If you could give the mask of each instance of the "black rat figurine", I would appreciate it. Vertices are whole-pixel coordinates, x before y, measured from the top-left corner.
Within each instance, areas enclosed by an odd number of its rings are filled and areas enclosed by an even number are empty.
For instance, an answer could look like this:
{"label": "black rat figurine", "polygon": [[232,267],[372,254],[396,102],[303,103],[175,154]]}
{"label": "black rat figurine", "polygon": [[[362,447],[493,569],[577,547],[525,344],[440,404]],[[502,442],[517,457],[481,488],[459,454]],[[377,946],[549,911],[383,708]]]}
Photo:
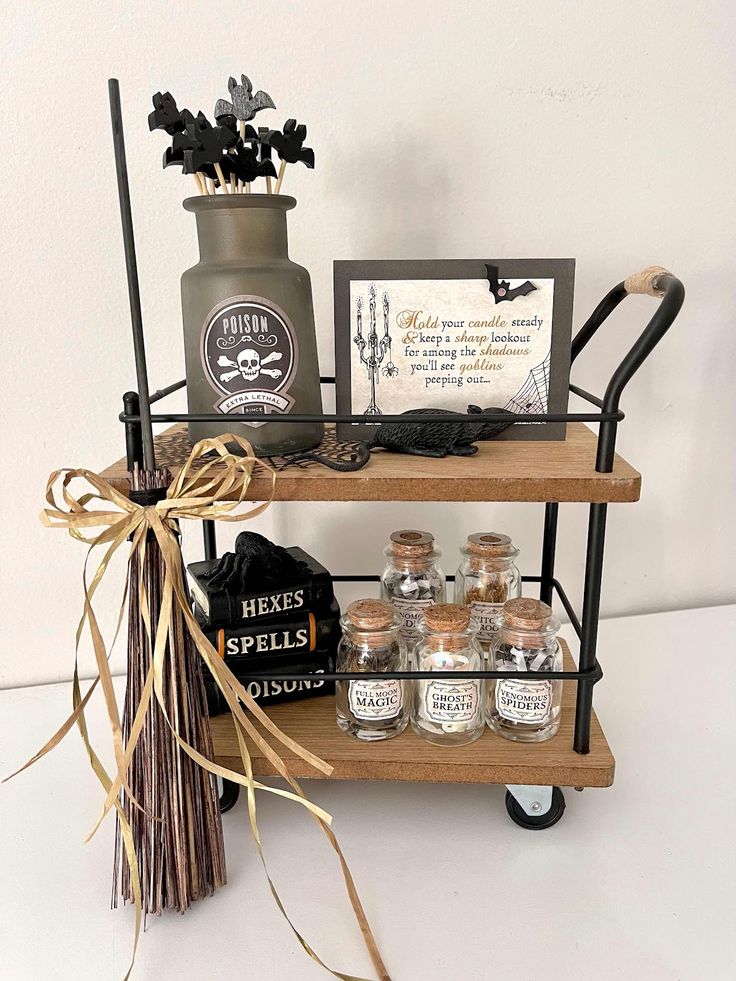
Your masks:
{"label": "black rat figurine", "polygon": [[[493,439],[510,426],[513,422],[489,420],[478,425],[461,419],[456,422],[416,423],[411,422],[382,424],[368,445],[371,450],[380,447],[393,452],[440,458],[448,455],[461,456],[472,456],[479,450],[474,441]],[[401,415],[408,416],[415,414],[442,414],[451,417],[459,415],[451,410],[422,408],[409,410]],[[483,409],[475,405],[468,405],[468,414],[491,416],[497,413],[506,413],[504,409],[493,407]]]}
{"label": "black rat figurine", "polygon": [[287,466],[293,463],[314,461],[340,472],[358,471],[368,463],[372,451],[380,448],[391,452],[438,458],[453,456],[471,456],[479,452],[475,442],[493,439],[514,423],[506,420],[493,420],[493,415],[507,411],[497,407],[481,408],[475,405],[468,405],[468,414],[487,416],[488,420],[478,424],[468,422],[461,417],[456,421],[449,421],[460,414],[447,409],[423,408],[408,410],[402,416],[422,414],[440,414],[449,416],[448,422],[412,423],[409,419],[404,423],[383,423],[376,428],[376,433],[369,442],[358,444],[349,461],[329,458],[312,451],[285,456]]}

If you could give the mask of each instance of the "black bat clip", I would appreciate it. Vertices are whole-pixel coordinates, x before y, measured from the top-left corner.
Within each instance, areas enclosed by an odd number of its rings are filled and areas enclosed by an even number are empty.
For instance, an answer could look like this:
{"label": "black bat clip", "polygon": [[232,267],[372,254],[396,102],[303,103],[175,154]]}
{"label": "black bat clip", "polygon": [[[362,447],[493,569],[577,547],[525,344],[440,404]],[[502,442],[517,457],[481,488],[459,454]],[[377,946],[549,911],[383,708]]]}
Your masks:
{"label": "black bat clip", "polygon": [[499,276],[498,267],[493,265],[485,264],[486,274],[489,284],[489,290],[493,295],[496,303],[504,301],[512,301],[519,296],[524,296],[538,289],[533,283],[527,280],[521,285],[512,289],[508,281],[499,280]]}

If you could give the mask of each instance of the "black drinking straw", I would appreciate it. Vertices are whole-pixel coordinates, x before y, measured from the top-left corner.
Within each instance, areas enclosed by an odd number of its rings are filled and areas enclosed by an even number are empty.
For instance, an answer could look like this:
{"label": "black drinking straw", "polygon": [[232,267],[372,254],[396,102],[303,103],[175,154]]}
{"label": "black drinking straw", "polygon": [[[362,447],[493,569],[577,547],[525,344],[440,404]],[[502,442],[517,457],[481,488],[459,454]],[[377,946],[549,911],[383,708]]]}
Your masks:
{"label": "black drinking straw", "polygon": [[151,418],[148,379],[136,256],[126,159],[119,83],[117,79],[110,78],[108,84],[117,180],[125,255],[135,362],[140,409],[144,469],[155,471],[155,456]]}
{"label": "black drinking straw", "polygon": [[[149,706],[128,768],[130,799],[121,793],[121,806],[130,826],[140,872],[141,903],[144,914],[160,914],[165,909],[186,910],[192,902],[212,894],[226,879],[223,835],[216,786],[211,775],[178,747],[161,707],[155,699]],[[108,83],[139,398],[144,469],[135,468],[130,475],[130,498],[144,507],[164,497],[171,477],[167,469],[156,470],[140,299],[118,80],[110,79]],[[145,553],[134,547],[129,559],[127,680],[123,721],[123,740],[129,746],[132,722],[137,717],[145,684],[152,666],[161,613],[161,600],[167,569],[157,538],[147,533]],[[167,708],[187,739],[202,756],[213,757],[206,697],[200,665],[181,607],[173,605],[164,653]],[[134,900],[133,874],[123,852],[121,821],[117,822],[113,868],[113,904]],[[144,611],[142,584],[149,599],[147,618]]]}

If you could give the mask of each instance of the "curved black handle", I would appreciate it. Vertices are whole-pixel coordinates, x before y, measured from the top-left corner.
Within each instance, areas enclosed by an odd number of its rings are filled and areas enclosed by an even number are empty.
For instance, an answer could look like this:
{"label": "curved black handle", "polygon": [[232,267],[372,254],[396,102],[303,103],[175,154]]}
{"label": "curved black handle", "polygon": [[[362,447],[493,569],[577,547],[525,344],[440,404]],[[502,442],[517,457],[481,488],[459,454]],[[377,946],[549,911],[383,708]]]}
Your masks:
{"label": "curved black handle", "polygon": [[[618,410],[620,398],[625,387],[671,326],[679,312],[684,301],[685,291],[682,282],[671,274],[663,270],[654,281],[657,292],[651,294],[661,298],[660,304],[642,333],[613,373],[604,396],[604,411],[614,412]],[[627,294],[635,291],[628,287],[629,279],[624,284]]]}
{"label": "curved black handle", "polygon": [[[601,405],[604,413],[616,413],[624,389],[673,323],[684,301],[685,291],[682,282],[662,267],[650,267],[639,273],[631,276],[611,290],[599,304],[572,341],[571,362],[575,360],[603,323],[624,298],[631,293],[645,293],[659,298],[661,302],[645,328],[613,373],[608,384]],[[607,472],[613,468],[616,422],[601,422],[596,463],[596,471]]]}

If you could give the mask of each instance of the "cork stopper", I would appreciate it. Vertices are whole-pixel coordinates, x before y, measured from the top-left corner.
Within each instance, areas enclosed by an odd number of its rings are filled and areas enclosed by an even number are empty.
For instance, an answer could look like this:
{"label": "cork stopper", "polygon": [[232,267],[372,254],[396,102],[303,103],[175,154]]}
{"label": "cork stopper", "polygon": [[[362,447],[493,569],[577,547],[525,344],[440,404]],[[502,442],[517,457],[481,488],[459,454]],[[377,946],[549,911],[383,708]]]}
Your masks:
{"label": "cork stopper", "polygon": [[468,629],[470,622],[470,611],[469,607],[456,604],[437,604],[426,608],[424,612],[424,619],[427,626],[430,630],[449,633],[462,632]]}
{"label": "cork stopper", "polygon": [[431,533],[417,530],[406,529],[393,532],[390,536],[391,550],[393,554],[411,557],[428,556],[434,552],[434,537]]}
{"label": "cork stopper", "polygon": [[494,557],[504,556],[516,552],[508,535],[492,532],[482,532],[469,535],[467,539],[467,551],[475,555]]}
{"label": "cork stopper", "polygon": [[386,630],[394,625],[395,611],[392,605],[386,601],[375,599],[363,599],[351,602],[347,608],[345,616],[348,621],[357,628],[363,630]]}
{"label": "cork stopper", "polygon": [[525,597],[519,597],[507,601],[503,608],[503,615],[505,624],[512,628],[535,631],[544,628],[552,615],[552,608],[542,601]]}

